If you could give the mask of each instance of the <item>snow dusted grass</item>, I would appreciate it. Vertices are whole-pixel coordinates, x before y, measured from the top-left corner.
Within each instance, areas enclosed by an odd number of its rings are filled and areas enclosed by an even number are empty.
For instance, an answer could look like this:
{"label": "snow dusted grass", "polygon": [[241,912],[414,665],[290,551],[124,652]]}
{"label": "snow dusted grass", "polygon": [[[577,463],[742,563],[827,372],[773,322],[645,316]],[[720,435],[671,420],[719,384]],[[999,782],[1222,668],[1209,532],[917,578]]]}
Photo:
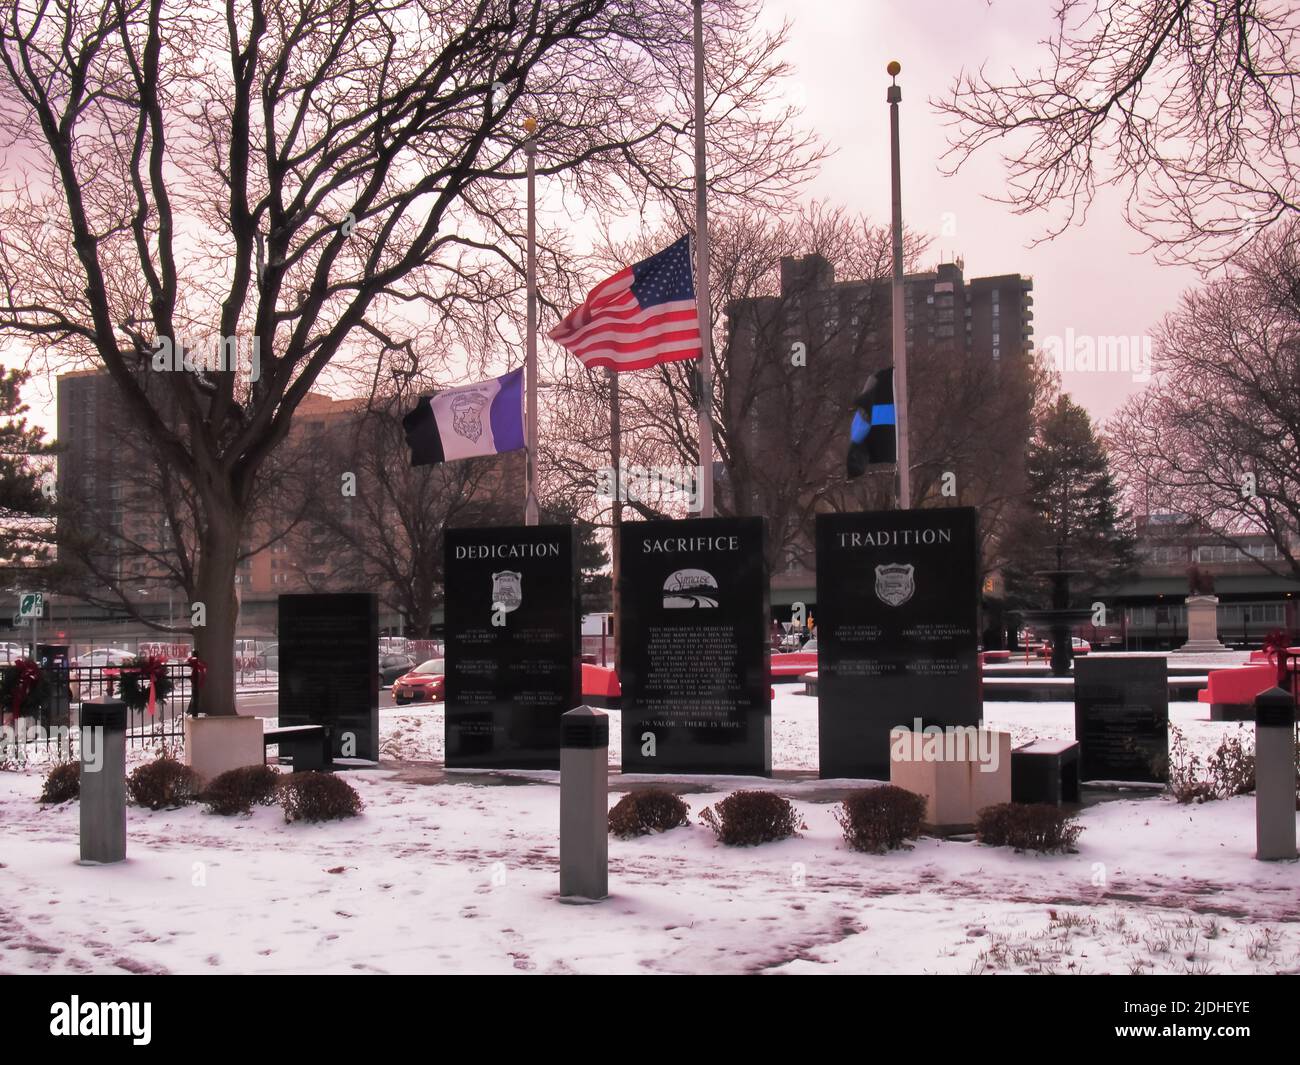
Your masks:
{"label": "snow dusted grass", "polygon": [[[128,862],[110,868],[77,866],[78,806],[37,807],[43,772],[0,773],[0,972],[910,972],[1263,973],[1300,971],[1300,867],[1254,861],[1254,797],[1184,807],[1163,798],[1120,797],[1086,808],[1078,854],[1044,857],[925,837],[911,850],[869,856],[848,850],[832,815],[848,781],[674,778],[669,783],[692,808],[692,826],[656,836],[610,841],[611,899],[598,906],[575,907],[558,904],[558,774],[492,775],[442,771],[442,707],[406,707],[382,712],[384,766],[344,774],[367,802],[361,818],[323,825],[285,824],[279,808],[260,808],[248,817],[219,818],[196,806],[172,811],[128,810]],[[699,810],[739,787],[767,786],[792,798],[807,826],[798,838],[754,848],[725,848],[697,821]],[[778,770],[812,770],[816,762],[816,701],[779,685],[772,729]],[[1072,735],[1072,705],[1060,703],[989,703],[988,724],[1011,730],[1014,740]],[[1207,722],[1202,704],[1175,703],[1170,715],[1198,748],[1211,749],[1230,725]],[[612,761],[617,762],[618,714],[611,714]],[[613,789],[655,779],[614,776]]]}

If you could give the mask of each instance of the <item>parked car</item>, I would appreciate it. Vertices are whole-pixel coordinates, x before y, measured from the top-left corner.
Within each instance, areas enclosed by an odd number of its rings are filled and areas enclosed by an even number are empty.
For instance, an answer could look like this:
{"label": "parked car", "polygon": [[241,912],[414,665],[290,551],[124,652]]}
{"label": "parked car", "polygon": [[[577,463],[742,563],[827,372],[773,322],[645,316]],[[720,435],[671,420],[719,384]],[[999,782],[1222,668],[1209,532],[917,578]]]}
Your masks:
{"label": "parked car", "polygon": [[71,666],[82,668],[98,668],[103,669],[117,667],[132,661],[136,657],[134,653],[115,648],[97,648],[79,656],[71,661]]}
{"label": "parked car", "polygon": [[810,639],[798,650],[782,653],[775,653],[770,656],[770,674],[772,678],[783,677],[798,677],[810,672],[816,671],[818,667],[817,639]]}
{"label": "parked car", "polygon": [[379,680],[381,688],[392,684],[400,677],[412,671],[416,665],[415,661],[411,656],[403,654],[385,654],[381,653],[379,657]]}
{"label": "parked car", "polygon": [[[1073,656],[1080,656],[1087,655],[1092,650],[1091,645],[1088,641],[1076,636],[1071,638],[1072,650]],[[1040,653],[1045,657],[1049,657],[1051,653],[1051,646],[1050,642],[1045,642],[1042,646]]]}
{"label": "parked car", "polygon": [[441,658],[428,660],[398,678],[393,684],[392,692],[395,704],[402,705],[412,702],[426,701],[431,702],[443,700],[444,694],[445,672],[445,660]]}

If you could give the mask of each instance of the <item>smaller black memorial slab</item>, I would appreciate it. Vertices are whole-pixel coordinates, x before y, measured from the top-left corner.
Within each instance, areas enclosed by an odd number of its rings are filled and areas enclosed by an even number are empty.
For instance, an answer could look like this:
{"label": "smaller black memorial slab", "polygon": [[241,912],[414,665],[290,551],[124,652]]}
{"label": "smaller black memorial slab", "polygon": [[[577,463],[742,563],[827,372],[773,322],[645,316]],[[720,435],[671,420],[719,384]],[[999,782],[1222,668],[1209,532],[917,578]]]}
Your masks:
{"label": "smaller black memorial slab", "polygon": [[549,526],[507,526],[448,529],[446,535],[446,641],[445,722],[447,768],[560,769],[561,717],[580,703],[579,606],[575,527],[568,525]]}
{"label": "smaller black memorial slab", "polygon": [[279,677],[278,721],[281,726],[320,725],[327,728],[332,757],[379,761],[378,701],[379,697],[378,634],[377,597],[372,593],[284,594],[278,598]]}
{"label": "smaller black memorial slab", "polygon": [[1075,736],[1080,745],[1080,780],[1090,780],[1159,783],[1167,780],[1168,744],[1168,691],[1167,660],[1162,656],[1090,656],[1074,660]]}
{"label": "smaller black memorial slab", "polygon": [[624,772],[769,775],[771,771],[771,707],[768,585],[765,559],[766,524],[761,517],[626,522],[621,525],[620,586],[620,628],[622,704],[622,764]]}

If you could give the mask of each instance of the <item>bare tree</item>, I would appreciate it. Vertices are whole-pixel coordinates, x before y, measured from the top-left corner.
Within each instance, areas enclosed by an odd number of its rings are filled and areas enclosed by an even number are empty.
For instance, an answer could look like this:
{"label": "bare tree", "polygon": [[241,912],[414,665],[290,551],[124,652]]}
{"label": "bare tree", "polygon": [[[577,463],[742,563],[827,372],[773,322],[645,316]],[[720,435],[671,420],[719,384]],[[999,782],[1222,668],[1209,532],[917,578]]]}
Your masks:
{"label": "bare tree", "polygon": [[1057,0],[1054,33],[1045,43],[1046,62],[1030,71],[1012,71],[1004,77],[962,71],[945,96],[932,102],[955,126],[948,155],[954,173],[979,150],[998,142],[1008,173],[1008,193],[999,199],[1021,213],[1059,209],[1048,237],[1083,219],[1100,187],[1115,186],[1125,191],[1127,219],[1165,259],[1208,267],[1223,263],[1270,225],[1300,213],[1300,174],[1297,155],[1298,13],[1294,5],[1242,0]]}
{"label": "bare tree", "polygon": [[1300,222],[1264,237],[1229,275],[1183,295],[1179,308],[1165,319],[1158,332],[1151,385],[1128,402],[1108,425],[1112,453],[1133,505],[1149,512],[1174,511],[1222,533],[1225,544],[1233,545],[1245,533],[1265,534],[1277,545],[1279,561],[1258,560],[1265,570],[1300,575],[1300,392]]}
{"label": "bare tree", "polygon": [[[54,9],[35,0],[19,0],[0,15],[0,136],[32,163],[31,178],[12,179],[0,217],[0,331],[23,338],[47,367],[75,360],[105,367],[120,391],[123,418],[198,501],[195,595],[207,610],[195,647],[210,666],[204,696],[212,713],[235,712],[230,655],[237,610],[234,580],[257,478],[288,432],[296,408],[318,383],[361,359],[364,342],[402,352],[403,320],[435,319],[480,341],[517,290],[522,247],[523,116],[537,115],[539,170],[579,207],[608,219],[635,205],[652,211],[681,192],[662,176],[687,171],[690,7],[674,0],[337,0],[301,5],[261,0],[98,0]],[[798,178],[818,153],[772,102],[776,35],[756,32],[757,0],[718,0],[710,5],[711,133],[717,181],[751,191],[756,144]],[[183,340],[214,356],[195,372],[167,372],[161,363]],[[161,376],[163,400],[145,383]]]}
{"label": "bare tree", "polygon": [[[359,407],[355,416],[321,436],[299,442],[318,456],[301,491],[306,520],[298,532],[297,569],[305,584],[318,590],[363,588],[376,591],[383,601],[401,615],[408,636],[428,637],[435,608],[443,602],[445,529],[454,525],[517,522],[522,509],[523,452],[413,468],[400,417],[413,403],[403,394],[392,394]],[[344,491],[343,474],[354,476]]]}

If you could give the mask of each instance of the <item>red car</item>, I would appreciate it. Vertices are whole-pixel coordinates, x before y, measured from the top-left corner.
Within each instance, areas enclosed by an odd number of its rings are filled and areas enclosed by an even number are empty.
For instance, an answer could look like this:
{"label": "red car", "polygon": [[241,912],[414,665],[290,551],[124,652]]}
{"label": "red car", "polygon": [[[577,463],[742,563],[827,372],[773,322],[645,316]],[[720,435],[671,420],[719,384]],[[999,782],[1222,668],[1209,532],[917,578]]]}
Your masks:
{"label": "red car", "polygon": [[401,676],[393,683],[392,692],[395,704],[404,705],[411,702],[435,702],[444,699],[445,669],[444,659],[438,658],[425,661],[409,672]]}
{"label": "red car", "polygon": [[785,677],[798,677],[817,670],[817,640],[806,641],[801,650],[784,653],[773,653],[770,657],[770,674],[772,678]]}

